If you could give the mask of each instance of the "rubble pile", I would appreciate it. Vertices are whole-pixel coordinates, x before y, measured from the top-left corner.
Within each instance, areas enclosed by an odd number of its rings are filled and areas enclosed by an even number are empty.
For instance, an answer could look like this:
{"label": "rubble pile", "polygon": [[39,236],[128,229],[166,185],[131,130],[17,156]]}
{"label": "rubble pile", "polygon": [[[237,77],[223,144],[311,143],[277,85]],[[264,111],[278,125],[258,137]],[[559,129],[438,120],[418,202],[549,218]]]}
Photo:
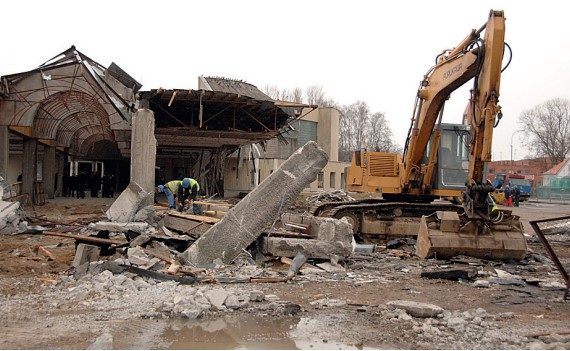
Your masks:
{"label": "rubble pile", "polygon": [[306,198],[307,204],[312,205],[316,205],[328,202],[343,202],[354,201],[355,199],[350,196],[342,190],[332,190],[328,191],[320,191]]}
{"label": "rubble pile", "polygon": [[21,216],[20,203],[16,201],[17,202],[9,202],[0,200],[0,234],[12,234],[25,231],[27,228],[27,222],[21,220]]}
{"label": "rubble pile", "polygon": [[[105,311],[122,310],[126,313],[132,313],[139,318],[163,318],[178,317],[192,319],[196,319],[208,314],[223,311],[257,309],[265,311],[270,310],[267,305],[275,301],[267,301],[264,293],[254,287],[245,285],[233,285],[229,286],[211,285],[190,286],[171,281],[158,281],[152,278],[143,278],[131,273],[113,274],[109,269],[96,274],[87,274],[76,280],[72,277],[65,278],[58,288],[65,294],[56,301],[68,301],[70,309],[76,303],[92,308],[97,311]],[[65,309],[66,303],[61,302],[60,309]],[[273,311],[279,310],[275,307]]]}

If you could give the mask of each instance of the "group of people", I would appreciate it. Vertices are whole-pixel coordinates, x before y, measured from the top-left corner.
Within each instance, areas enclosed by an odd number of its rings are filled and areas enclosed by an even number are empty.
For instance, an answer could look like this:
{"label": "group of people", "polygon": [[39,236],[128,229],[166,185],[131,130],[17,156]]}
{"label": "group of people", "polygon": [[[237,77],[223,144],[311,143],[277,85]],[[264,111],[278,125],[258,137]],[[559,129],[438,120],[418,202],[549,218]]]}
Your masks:
{"label": "group of people", "polygon": [[158,185],[157,190],[158,193],[164,193],[167,199],[169,208],[176,209],[181,212],[187,209],[195,214],[201,214],[202,210],[200,206],[194,203],[198,196],[198,193],[200,189],[199,184],[195,179],[186,177],[181,180],[172,180],[162,185]]}
{"label": "group of people", "polygon": [[63,197],[70,197],[85,198],[85,189],[89,188],[91,197],[98,197],[99,192],[101,189],[101,194],[103,198],[111,198],[114,196],[115,186],[115,176],[113,175],[105,174],[102,178],[98,172],[93,172],[89,175],[84,172],[80,172],[76,175],[75,173],[70,176],[66,174],[63,175],[62,183]]}
{"label": "group of people", "polygon": [[514,201],[514,205],[515,207],[519,207],[520,196],[521,194],[519,187],[516,185],[514,185],[512,190],[508,184],[505,188],[504,192],[505,198],[505,205],[509,207],[513,206],[513,199]]}

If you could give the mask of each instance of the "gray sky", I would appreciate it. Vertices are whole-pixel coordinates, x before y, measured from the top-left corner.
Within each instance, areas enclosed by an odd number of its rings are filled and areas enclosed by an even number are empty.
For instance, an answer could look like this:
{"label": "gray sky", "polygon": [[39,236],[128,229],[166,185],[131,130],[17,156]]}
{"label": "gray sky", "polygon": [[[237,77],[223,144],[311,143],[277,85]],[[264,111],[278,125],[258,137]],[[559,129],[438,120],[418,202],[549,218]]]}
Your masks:
{"label": "gray sky", "polygon": [[[498,0],[454,1],[433,0],[429,1],[163,1],[19,1],[2,3],[3,48],[0,52],[0,75],[30,70],[74,44],[83,53],[107,67],[113,60],[144,85],[143,89],[158,88],[197,88],[198,75],[221,76],[245,80],[261,88],[266,84],[286,88],[321,85],[330,97],[343,104],[364,99],[374,112],[385,112],[397,143],[403,144],[409,124],[418,83],[442,50],[453,47],[474,28],[478,28],[486,22],[490,9],[505,10],[506,19],[506,40],[513,48],[513,61],[502,77],[500,100],[505,118],[495,130],[493,146],[494,159],[510,159],[511,133],[520,128],[516,123],[520,112],[554,97],[570,98],[570,31],[567,27],[570,1],[502,1]],[[454,93],[446,106],[444,121],[459,123],[468,99],[468,84]],[[516,133],[513,144],[515,160],[527,155],[523,133]]]}

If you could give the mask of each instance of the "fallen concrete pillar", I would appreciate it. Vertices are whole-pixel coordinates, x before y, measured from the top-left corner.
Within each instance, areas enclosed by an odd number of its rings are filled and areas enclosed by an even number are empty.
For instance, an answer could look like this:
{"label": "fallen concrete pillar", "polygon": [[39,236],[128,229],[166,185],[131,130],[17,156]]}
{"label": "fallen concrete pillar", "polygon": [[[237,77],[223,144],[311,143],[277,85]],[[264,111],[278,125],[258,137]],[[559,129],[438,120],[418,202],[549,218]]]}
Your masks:
{"label": "fallen concrete pillar", "polygon": [[343,243],[339,241],[335,242],[331,242],[312,239],[283,238],[281,237],[264,237],[262,240],[262,249],[263,253],[281,257],[293,257],[299,252],[303,252],[308,258],[330,259],[331,255],[336,255],[342,257],[348,257],[352,254],[353,250],[352,244]]}
{"label": "fallen concrete pillar", "polygon": [[199,265],[207,264],[218,258],[227,264],[233,260],[266,229],[270,227],[281,211],[289,206],[306,186],[316,179],[317,175],[327,163],[328,158],[325,152],[317,146],[316,142],[309,142],[290,156],[282,165],[236,205],[228,211],[224,218],[205,233],[190,247],[180,255],[180,258],[194,264]]}
{"label": "fallen concrete pillar", "polygon": [[[155,124],[154,114],[151,110],[145,109],[138,109],[132,119],[131,146],[131,182],[137,183],[145,192],[154,194],[155,178],[156,148],[157,141],[154,134]],[[153,205],[153,197],[150,201],[144,205]]]}
{"label": "fallen concrete pillar", "polygon": [[145,222],[134,222],[126,223],[114,222],[110,222],[98,221],[100,222],[91,223],[87,226],[91,229],[99,231],[106,230],[112,232],[126,232],[130,230],[136,232],[141,233],[145,231],[145,230],[149,228],[149,224]]}
{"label": "fallen concrete pillar", "polygon": [[108,220],[115,222],[131,222],[140,208],[144,207],[144,204],[148,201],[148,197],[152,199],[154,192],[149,193],[140,187],[137,183],[131,182],[127,187],[114,202],[106,213]]}

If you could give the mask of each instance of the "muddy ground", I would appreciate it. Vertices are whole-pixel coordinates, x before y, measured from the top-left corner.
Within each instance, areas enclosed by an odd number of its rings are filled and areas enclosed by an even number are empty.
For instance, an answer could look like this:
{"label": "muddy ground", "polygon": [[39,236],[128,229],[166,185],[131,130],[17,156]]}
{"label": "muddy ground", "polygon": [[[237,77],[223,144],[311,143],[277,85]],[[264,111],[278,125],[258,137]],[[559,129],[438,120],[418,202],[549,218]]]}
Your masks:
{"label": "muddy ground", "polygon": [[[455,281],[423,278],[419,276],[424,270],[458,266],[455,262],[433,260],[423,261],[406,254],[405,250],[386,250],[374,255],[362,255],[344,263],[346,270],[338,273],[302,273],[287,283],[201,285],[192,287],[160,282],[102,274],[76,280],[66,275],[75,252],[74,240],[31,234],[0,236],[0,328],[2,349],[73,348],[193,348],[203,349],[252,348],[310,349],[415,348],[473,349],[488,348],[508,349],[535,348],[569,349],[570,345],[570,303],[563,301],[562,277],[551,265],[530,257],[521,264],[479,261],[463,264],[479,271],[478,277],[468,281]],[[37,224],[58,225],[61,231],[79,230],[82,226],[103,216],[112,199],[70,199],[57,199],[27,211]],[[176,315],[164,302],[173,300],[174,306],[187,295],[207,297],[214,288],[239,298],[240,306],[215,308],[213,303],[197,316],[188,318],[188,311]],[[522,217],[526,234],[533,235],[528,220],[570,215],[570,205],[539,203],[524,203],[513,212]],[[446,310],[431,318],[418,318],[386,305],[391,300],[407,300],[434,304]],[[534,278],[550,284],[495,284],[477,287],[473,280],[485,280],[496,271],[512,273],[513,277]],[[554,247],[567,268],[570,261],[570,246],[563,242]],[[541,245],[529,236],[529,248],[541,258],[547,255]],[[34,249],[38,245],[44,246],[55,255],[55,260],[50,260]],[[262,291],[262,301],[255,301],[251,292]],[[263,269],[282,269],[278,264]]]}

